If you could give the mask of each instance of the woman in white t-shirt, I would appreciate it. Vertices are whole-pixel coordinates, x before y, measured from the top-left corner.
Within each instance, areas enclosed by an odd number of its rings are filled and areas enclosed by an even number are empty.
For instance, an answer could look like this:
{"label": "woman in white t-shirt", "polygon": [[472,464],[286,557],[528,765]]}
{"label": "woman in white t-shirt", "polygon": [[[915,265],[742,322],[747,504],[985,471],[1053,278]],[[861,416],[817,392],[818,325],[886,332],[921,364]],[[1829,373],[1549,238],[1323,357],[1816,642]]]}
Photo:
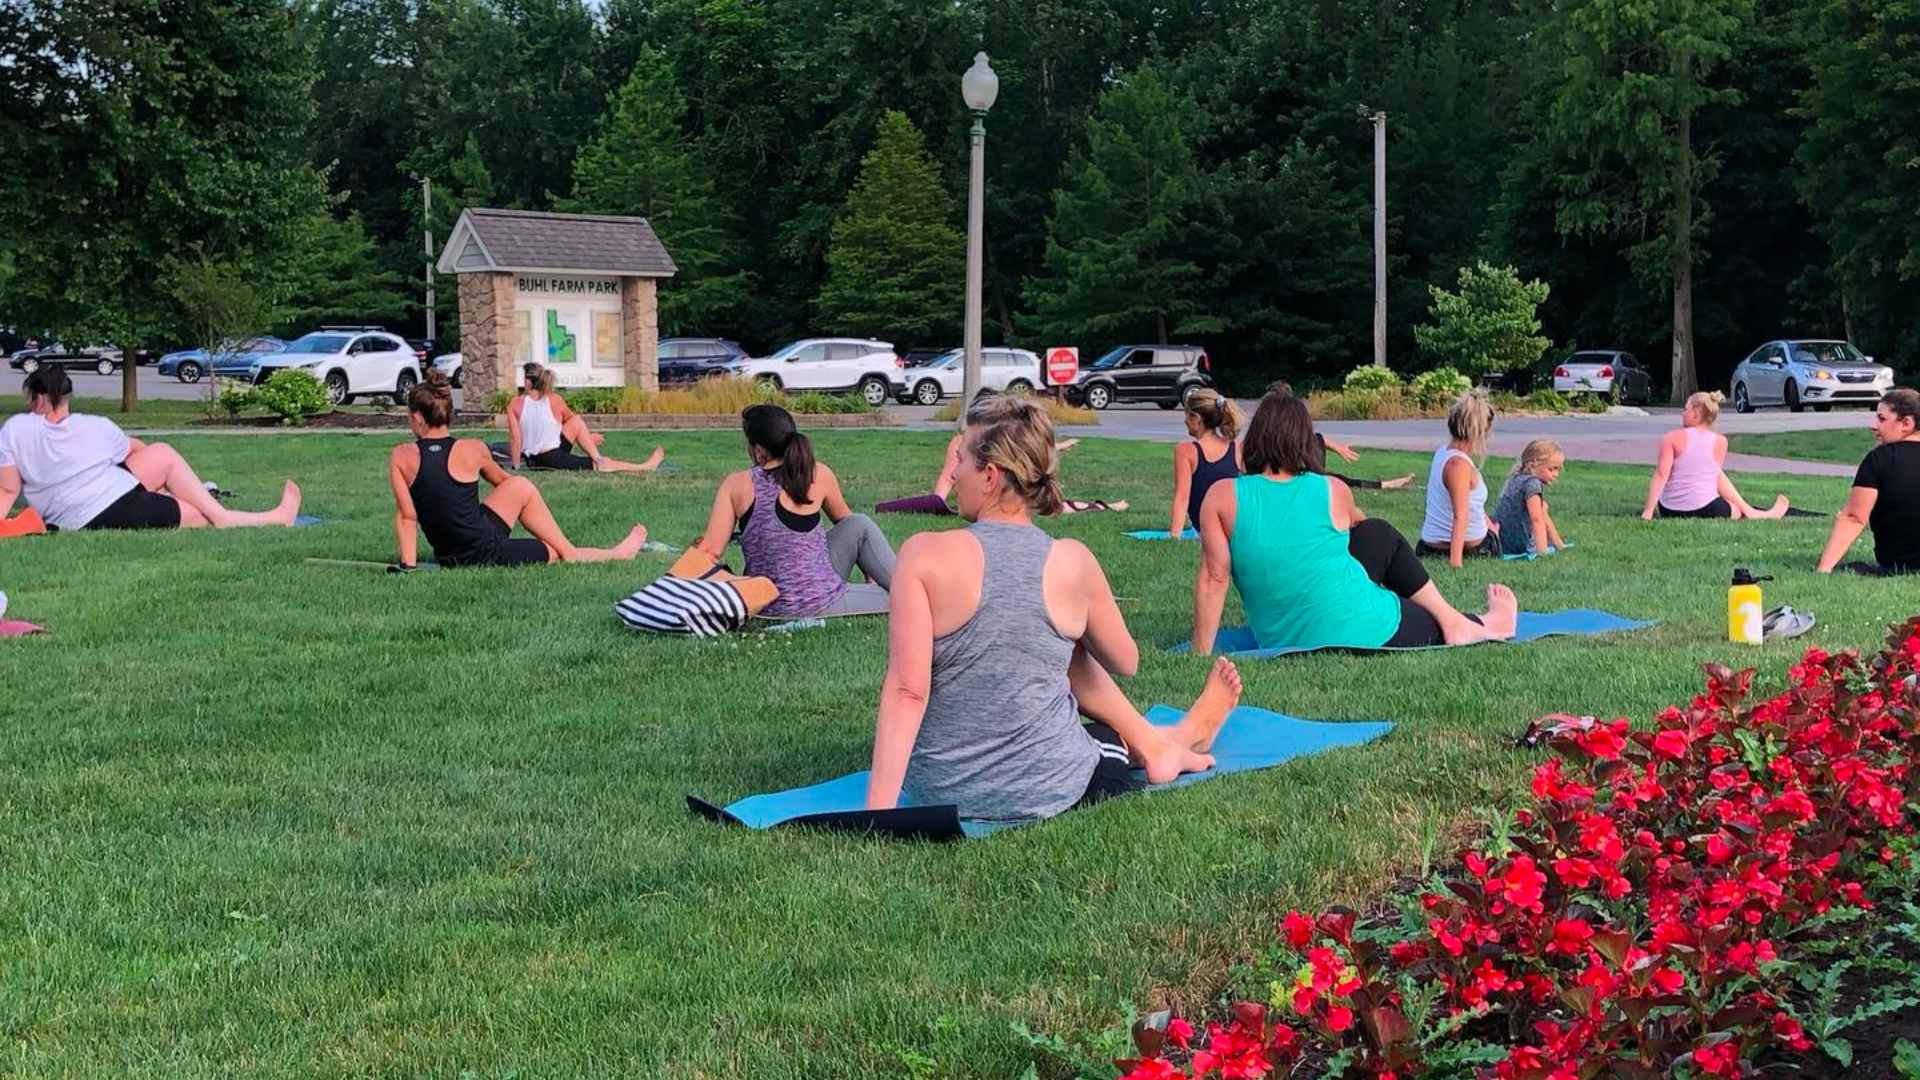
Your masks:
{"label": "woman in white t-shirt", "polygon": [[165,443],[146,444],[128,437],[109,419],[69,412],[72,384],[64,369],[42,367],[27,378],[25,388],[31,411],[13,416],[0,426],[0,517],[5,517],[21,494],[49,525],[62,529],[221,528],[293,524],[302,494],[289,479],[278,507],[253,514],[223,508],[180,455]]}

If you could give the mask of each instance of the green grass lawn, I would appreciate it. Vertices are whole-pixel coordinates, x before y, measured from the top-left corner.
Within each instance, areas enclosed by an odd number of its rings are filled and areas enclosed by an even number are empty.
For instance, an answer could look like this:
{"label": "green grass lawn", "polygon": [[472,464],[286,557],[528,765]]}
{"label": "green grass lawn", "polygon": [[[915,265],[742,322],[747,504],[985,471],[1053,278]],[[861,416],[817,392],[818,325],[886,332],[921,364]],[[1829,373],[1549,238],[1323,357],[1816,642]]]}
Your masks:
{"label": "green grass lawn", "polygon": [[1811,430],[1760,434],[1737,434],[1729,436],[1729,449],[1733,452],[1855,465],[1877,444],[1865,418],[1857,428]]}
{"label": "green grass lawn", "polygon": [[[1398,720],[1400,729],[1377,744],[1092,809],[976,842],[924,845],[718,827],[685,811],[688,792],[721,802],[865,767],[886,640],[881,620],[839,620],[821,631],[698,642],[638,636],[619,627],[610,605],[668,564],[651,554],[635,564],[390,575],[302,564],[305,556],[387,560],[393,547],[383,464],[392,433],[171,438],[246,508],[265,506],[290,473],[330,524],[301,530],[55,536],[5,542],[0,589],[53,634],[0,644],[0,1073],[25,1076],[841,1077],[1066,1075],[1013,1032],[1015,1023],[1071,1038],[1115,1023],[1125,1002],[1201,1004],[1287,908],[1354,897],[1448,849],[1442,837],[1473,808],[1510,799],[1535,756],[1511,747],[1528,720],[1555,709],[1644,718],[1696,689],[1700,663],[1759,664],[1770,687],[1804,645],[1870,646],[1920,599],[1885,582],[1812,573],[1828,523],[1639,522],[1646,470],[1574,464],[1551,497],[1572,551],[1534,564],[1476,562],[1440,582],[1465,607],[1502,579],[1534,610],[1593,605],[1663,623],[1637,635],[1370,657],[1326,655],[1243,665],[1247,702],[1309,718]],[[1129,689],[1140,703],[1189,701],[1208,663],[1158,648],[1186,636],[1197,546],[1130,542],[1121,529],[1165,526],[1168,446],[1089,438],[1065,459],[1069,495],[1134,500],[1133,513],[1056,519],[1047,528],[1088,541],[1105,563],[1145,657]],[[700,528],[716,481],[744,460],[735,434],[665,434],[678,474],[641,478],[541,474],[537,481],[577,542],[611,544],[635,520],[682,544]],[[821,431],[815,443],[859,506],[925,488],[945,439],[933,433]],[[1816,613],[1821,625],[1804,641],[1742,649],[1724,643],[1724,589],[1735,564],[1776,575],[1766,598]],[[1844,478],[1747,478],[1756,499],[1780,489],[1808,508],[1837,509]],[[1421,492],[1363,493],[1367,512],[1416,528]],[[1356,470],[1379,477],[1424,466],[1415,456],[1368,452]],[[616,432],[608,451],[634,459],[654,440]],[[882,521],[896,542],[936,521],[897,517]]]}

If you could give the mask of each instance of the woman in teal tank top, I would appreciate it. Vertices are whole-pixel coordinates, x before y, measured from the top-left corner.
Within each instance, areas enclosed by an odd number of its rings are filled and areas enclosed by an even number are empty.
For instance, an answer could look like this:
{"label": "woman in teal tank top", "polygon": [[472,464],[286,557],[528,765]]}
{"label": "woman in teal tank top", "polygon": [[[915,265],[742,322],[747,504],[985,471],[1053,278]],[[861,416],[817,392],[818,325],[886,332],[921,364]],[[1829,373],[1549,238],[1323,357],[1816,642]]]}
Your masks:
{"label": "woman in teal tank top", "polygon": [[1248,473],[1209,492],[1198,523],[1204,552],[1194,602],[1193,649],[1201,655],[1212,651],[1229,582],[1239,589],[1253,634],[1261,648],[1392,648],[1455,644],[1512,636],[1517,610],[1515,595],[1502,584],[1488,587],[1488,611],[1482,616],[1463,615],[1443,598],[1407,542],[1389,523],[1364,518],[1344,483],[1316,472],[1317,448],[1306,404],[1288,393],[1269,393],[1261,402],[1242,445]]}

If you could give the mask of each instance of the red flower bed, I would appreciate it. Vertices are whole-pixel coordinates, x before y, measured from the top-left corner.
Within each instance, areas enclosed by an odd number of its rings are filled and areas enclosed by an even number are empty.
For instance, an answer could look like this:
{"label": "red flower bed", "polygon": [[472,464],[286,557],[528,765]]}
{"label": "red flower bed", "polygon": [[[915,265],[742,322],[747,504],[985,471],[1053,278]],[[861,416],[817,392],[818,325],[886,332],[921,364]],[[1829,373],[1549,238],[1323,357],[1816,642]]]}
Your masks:
{"label": "red flower bed", "polygon": [[1920,617],[1897,629],[1876,658],[1809,650],[1790,670],[1790,689],[1764,702],[1748,702],[1752,672],[1710,666],[1705,692],[1658,715],[1654,731],[1631,731],[1627,721],[1557,715],[1535,726],[1556,756],[1535,768],[1531,807],[1518,811],[1508,829],[1461,853],[1459,867],[1423,892],[1398,924],[1361,927],[1351,911],[1288,915],[1280,929],[1279,956],[1298,974],[1275,984],[1270,1004],[1243,1002],[1199,1036],[1185,1020],[1135,1032],[1143,1057],[1117,1063],[1127,1080],[1262,1077],[1305,1060],[1326,1073],[1398,1078],[1475,1066],[1483,1080],[1577,1080],[1594,1075],[1663,1078],[1683,1064],[1695,1075],[1737,1078],[1763,1050],[1809,1050],[1809,1039],[1784,1002],[1796,931],[1836,907],[1868,908],[1912,857],[1919,772],[1910,766],[1920,742]]}

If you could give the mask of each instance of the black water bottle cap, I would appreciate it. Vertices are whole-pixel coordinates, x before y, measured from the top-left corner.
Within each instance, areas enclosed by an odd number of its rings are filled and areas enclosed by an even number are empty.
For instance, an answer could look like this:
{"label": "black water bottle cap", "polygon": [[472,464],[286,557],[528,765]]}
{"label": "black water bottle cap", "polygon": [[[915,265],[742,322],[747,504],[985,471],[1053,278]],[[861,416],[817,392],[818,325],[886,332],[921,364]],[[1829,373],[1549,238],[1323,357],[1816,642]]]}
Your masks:
{"label": "black water bottle cap", "polygon": [[1747,567],[1738,567],[1734,569],[1731,585],[1738,586],[1755,584],[1755,580]]}

